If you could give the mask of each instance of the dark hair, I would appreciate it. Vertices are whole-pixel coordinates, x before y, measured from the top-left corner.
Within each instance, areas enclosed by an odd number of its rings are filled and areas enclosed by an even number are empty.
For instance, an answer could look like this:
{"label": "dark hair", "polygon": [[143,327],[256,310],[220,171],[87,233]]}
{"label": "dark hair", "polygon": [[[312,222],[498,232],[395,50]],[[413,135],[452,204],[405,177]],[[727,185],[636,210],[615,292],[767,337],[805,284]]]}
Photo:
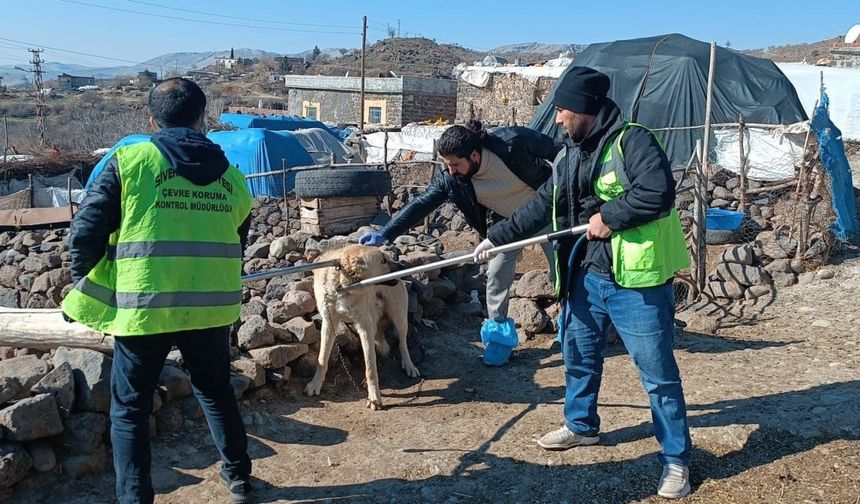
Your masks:
{"label": "dark hair", "polygon": [[187,79],[179,78],[171,78],[161,82],[149,93],[148,106],[158,125],[164,128],[171,127],[190,127],[194,125],[203,117],[206,106],[206,96],[197,84]]}
{"label": "dark hair", "polygon": [[441,136],[437,144],[437,149],[440,156],[454,156],[462,158],[468,158],[474,150],[480,151],[488,138],[488,134],[480,121],[472,119],[467,122],[466,125],[454,125],[445,130]]}

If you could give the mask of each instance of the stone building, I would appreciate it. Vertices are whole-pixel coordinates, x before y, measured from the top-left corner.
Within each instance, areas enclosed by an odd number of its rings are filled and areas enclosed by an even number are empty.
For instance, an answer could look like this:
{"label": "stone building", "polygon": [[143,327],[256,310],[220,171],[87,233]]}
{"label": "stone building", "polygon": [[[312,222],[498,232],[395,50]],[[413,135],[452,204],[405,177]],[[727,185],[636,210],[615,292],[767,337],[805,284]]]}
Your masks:
{"label": "stone building", "polygon": [[482,121],[487,125],[511,126],[528,124],[535,112],[543,102],[557,79],[564,70],[565,66],[519,67],[503,66],[501,67],[465,67],[457,69],[459,74],[457,97],[457,109],[456,122],[462,123],[474,118]]}
{"label": "stone building", "polygon": [[[392,78],[365,78],[365,126],[401,126],[414,122],[440,119],[453,122],[456,114],[457,84],[454,80],[407,76]],[[355,124],[359,123],[360,105],[360,77],[344,77],[289,75],[284,77],[285,85],[288,90],[288,110],[290,114],[332,123]]]}
{"label": "stone building", "polygon": [[831,48],[832,65],[837,67],[854,68],[860,68],[860,24],[856,24],[847,32],[843,42],[837,44]]}

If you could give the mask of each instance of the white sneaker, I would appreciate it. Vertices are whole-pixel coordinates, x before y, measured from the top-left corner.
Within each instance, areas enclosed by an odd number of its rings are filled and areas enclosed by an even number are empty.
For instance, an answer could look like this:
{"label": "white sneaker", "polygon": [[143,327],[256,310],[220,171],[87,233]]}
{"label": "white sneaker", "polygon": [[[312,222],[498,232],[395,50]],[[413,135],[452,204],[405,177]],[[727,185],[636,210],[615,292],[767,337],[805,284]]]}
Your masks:
{"label": "white sneaker", "polygon": [[577,446],[582,446],[593,445],[599,442],[599,436],[583,436],[573,432],[566,426],[562,427],[546,434],[536,442],[539,446],[547,450],[565,450]]}
{"label": "white sneaker", "polygon": [[689,470],[687,466],[676,464],[668,464],[663,466],[663,469],[658,489],[658,495],[668,499],[676,499],[684,497],[690,493],[691,489],[689,481]]}

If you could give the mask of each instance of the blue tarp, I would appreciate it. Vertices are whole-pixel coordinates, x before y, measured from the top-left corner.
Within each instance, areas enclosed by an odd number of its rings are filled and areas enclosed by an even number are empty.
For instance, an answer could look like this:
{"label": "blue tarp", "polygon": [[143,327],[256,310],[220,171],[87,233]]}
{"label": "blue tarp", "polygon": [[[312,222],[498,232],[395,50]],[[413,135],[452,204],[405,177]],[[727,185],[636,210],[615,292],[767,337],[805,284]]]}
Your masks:
{"label": "blue tarp", "polygon": [[858,231],[855,220],[856,204],[852,179],[852,173],[846,156],[841,132],[831,121],[828,112],[829,98],[826,92],[822,92],[819,106],[815,109],[811,122],[811,126],[818,140],[820,158],[822,165],[828,174],[831,186],[832,202],[836,217],[832,225],[833,231],[836,237],[844,241],[853,233]]}
{"label": "blue tarp", "polygon": [[[206,135],[222,148],[231,164],[237,165],[244,175],[279,170],[283,167],[305,166],[314,164],[312,159],[293,134],[287,131],[270,131],[259,128],[232,131],[213,132]],[[281,197],[284,193],[282,176],[267,176],[247,180],[250,193],[255,197],[264,195]],[[86,184],[87,188],[104,167],[117,148],[149,140],[149,135],[136,134],[124,137],[105,155],[95,167]],[[292,189],[295,175],[291,173],[286,182],[288,191]]]}
{"label": "blue tarp", "polygon": [[229,125],[239,129],[260,128],[275,131],[293,131],[301,129],[316,128],[325,129],[342,141],[346,139],[349,135],[351,131],[328,126],[318,120],[308,119],[298,116],[275,116],[277,115],[264,116],[248,114],[222,113],[219,119],[221,123]]}
{"label": "blue tarp", "polygon": [[[208,136],[212,141],[222,147],[229,161],[237,166],[244,175],[279,170],[285,167],[305,166],[314,164],[312,158],[292,134],[284,131],[275,132],[259,128],[253,128],[234,131],[211,132]],[[284,193],[283,176],[267,176],[247,180],[250,193],[255,197],[264,195],[281,197]],[[292,190],[295,173],[287,177],[287,191]]]}

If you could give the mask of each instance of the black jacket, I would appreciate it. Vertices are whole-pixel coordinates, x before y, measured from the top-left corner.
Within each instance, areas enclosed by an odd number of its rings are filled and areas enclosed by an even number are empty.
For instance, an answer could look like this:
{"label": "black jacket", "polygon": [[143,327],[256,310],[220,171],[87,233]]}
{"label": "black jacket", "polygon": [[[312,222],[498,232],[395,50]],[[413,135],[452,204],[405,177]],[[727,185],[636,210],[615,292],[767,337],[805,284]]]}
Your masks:
{"label": "black jacket", "polygon": [[[122,193],[117,161],[115,155],[108,162],[89,188],[71,224],[69,243],[71,258],[71,274],[75,284],[88,273],[105,254],[109,235],[119,229],[121,218],[121,201]],[[222,176],[229,166],[229,162],[220,147],[195,130],[187,128],[168,128],[155,133],[150,140],[168,160],[177,173],[197,185],[208,185]],[[237,230],[244,251],[250,224],[250,215]]]}
{"label": "black jacket", "polygon": [[[452,201],[462,213],[467,223],[483,237],[486,237],[488,209],[478,202],[472,183],[450,175],[443,165],[435,169],[427,189],[398,212],[380,232],[388,241],[396,238],[414,226],[446,201]],[[535,190],[542,186],[552,173],[546,160],[552,160],[561,148],[550,137],[525,127],[496,128],[489,132],[489,141],[485,147],[498,156],[517,177]]]}
{"label": "black jacket", "polygon": [[[566,136],[563,149],[553,166],[553,177],[558,180],[557,212],[559,229],[588,223],[590,217],[599,211],[605,224],[614,231],[629,229],[664,216],[674,206],[675,192],[670,163],[654,136],[644,128],[632,127],[624,134],[622,147],[625,157],[625,168],[632,187],[622,196],[605,203],[595,195],[594,185],[599,175],[599,155],[607,141],[612,141],[624,123],[620,109],[608,99],[587,137],[577,144]],[[550,179],[538,191],[535,196],[509,219],[498,222],[488,231],[489,239],[496,245],[502,245],[532,236],[551,223],[553,183]],[[588,243],[584,257],[574,259],[584,265],[592,265],[601,270],[611,271],[611,249],[609,240],[596,240]],[[574,239],[559,240],[556,246],[560,260],[560,278],[565,281],[567,261]]]}

